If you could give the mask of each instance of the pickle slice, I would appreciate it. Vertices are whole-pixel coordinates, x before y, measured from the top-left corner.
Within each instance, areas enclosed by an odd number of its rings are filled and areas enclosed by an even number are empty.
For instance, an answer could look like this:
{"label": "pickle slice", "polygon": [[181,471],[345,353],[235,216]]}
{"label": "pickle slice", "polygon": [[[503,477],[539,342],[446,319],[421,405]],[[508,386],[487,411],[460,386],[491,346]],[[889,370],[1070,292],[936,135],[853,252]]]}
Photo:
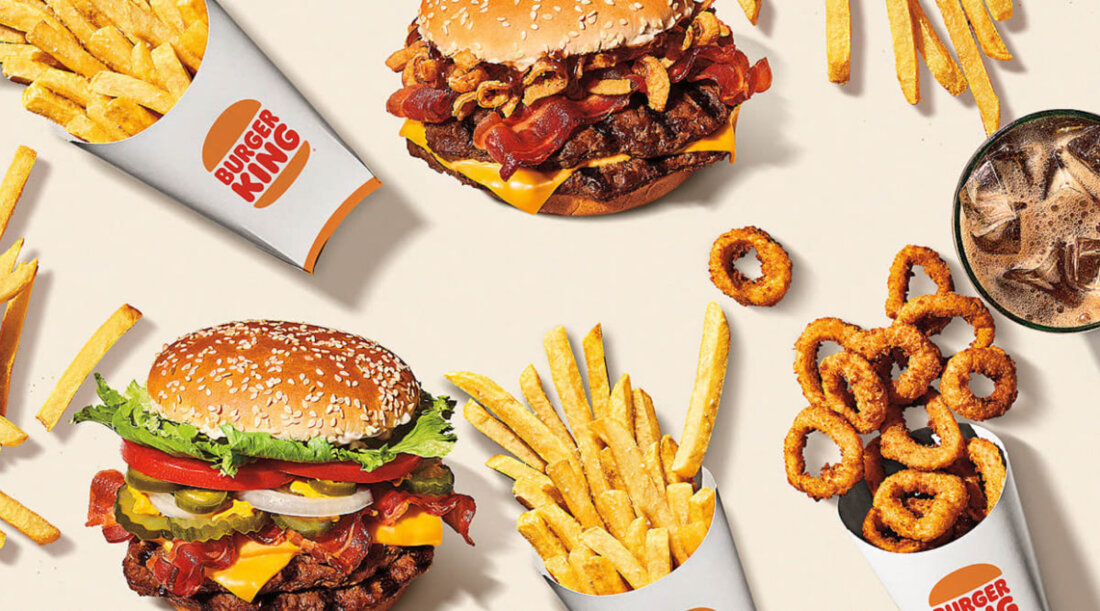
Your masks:
{"label": "pickle slice", "polygon": [[454,475],[450,468],[437,461],[433,462],[425,461],[425,464],[407,477],[402,484],[405,489],[414,494],[426,496],[443,496],[453,492]]}
{"label": "pickle slice", "polygon": [[323,495],[331,497],[336,497],[349,496],[355,493],[357,489],[357,484],[353,482],[341,482],[328,480],[314,479],[308,481],[308,485],[317,492]]}
{"label": "pickle slice", "polygon": [[153,516],[138,513],[134,510],[135,504],[135,497],[126,485],[119,489],[115,504],[115,519],[125,530],[142,540],[150,540],[170,537],[170,530],[169,519],[162,515]]}
{"label": "pickle slice", "polygon": [[246,534],[258,531],[266,524],[268,516],[265,512],[256,511],[247,516],[235,515],[219,518],[206,517],[191,519],[168,519],[169,529],[173,538],[186,540],[190,542],[216,540],[236,532]]}
{"label": "pickle slice", "polygon": [[285,530],[293,530],[307,538],[313,539],[322,535],[334,528],[338,521],[330,518],[313,518],[289,516],[277,514],[272,514],[271,517],[274,523]]}
{"label": "pickle slice", "polygon": [[148,493],[167,493],[174,492],[182,487],[180,485],[154,478],[146,475],[129,467],[125,475],[125,480],[127,484],[136,490]]}
{"label": "pickle slice", "polygon": [[176,504],[181,510],[196,514],[205,514],[212,513],[224,506],[229,497],[228,493],[224,491],[190,488],[174,491],[173,495]]}

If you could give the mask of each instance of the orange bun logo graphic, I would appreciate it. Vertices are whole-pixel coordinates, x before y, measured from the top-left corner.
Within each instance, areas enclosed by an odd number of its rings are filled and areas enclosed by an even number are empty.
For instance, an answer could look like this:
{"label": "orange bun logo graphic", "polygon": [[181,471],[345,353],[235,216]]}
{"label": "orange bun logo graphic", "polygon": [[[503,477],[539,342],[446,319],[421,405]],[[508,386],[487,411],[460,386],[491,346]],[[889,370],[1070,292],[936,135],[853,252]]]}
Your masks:
{"label": "orange bun logo graphic", "polygon": [[931,590],[929,598],[930,608],[934,611],[1019,611],[1018,607],[1013,601],[1010,589],[999,568],[990,564],[974,564],[952,572],[939,581]]}
{"label": "orange bun logo graphic", "polygon": [[202,159],[205,168],[243,200],[257,208],[264,208],[274,203],[290,188],[306,166],[310,155],[310,142],[302,140],[300,134],[256,100],[241,100],[228,107],[213,123],[203,144]]}

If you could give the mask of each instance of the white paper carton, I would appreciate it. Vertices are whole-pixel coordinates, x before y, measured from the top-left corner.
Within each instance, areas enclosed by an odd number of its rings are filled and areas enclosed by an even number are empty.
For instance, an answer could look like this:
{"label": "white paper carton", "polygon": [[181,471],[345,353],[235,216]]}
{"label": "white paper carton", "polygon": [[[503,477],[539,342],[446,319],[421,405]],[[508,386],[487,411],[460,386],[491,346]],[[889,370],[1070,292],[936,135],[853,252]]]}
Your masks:
{"label": "white paper carton", "polygon": [[324,244],[347,214],[380,183],[364,164],[351,152],[305,99],[214,0],[207,0],[211,31],[205,57],[189,89],[173,109],[150,128],[126,140],[107,144],[75,143],[250,240],[272,254],[311,273]]}
{"label": "white paper carton", "polygon": [[932,550],[910,554],[890,553],[867,543],[861,537],[862,522],[871,505],[871,496],[865,484],[860,483],[841,499],[838,505],[840,517],[857,545],[891,595],[898,607],[904,611],[1028,611],[1049,609],[1040,574],[1014,478],[1011,462],[1003,442],[983,427],[962,425],[965,436],[987,438],[1001,449],[1007,471],[1005,486],[1001,499],[991,513],[969,533],[946,545]]}
{"label": "white paper carton", "polygon": [[701,485],[716,489],[715,515],[709,531],[701,545],[685,564],[677,568],[664,578],[641,589],[621,594],[601,596],[582,594],[561,586],[549,574],[536,555],[536,564],[540,573],[570,611],[729,611],[756,610],[724,512],[720,493],[710,472],[703,467],[701,475]]}

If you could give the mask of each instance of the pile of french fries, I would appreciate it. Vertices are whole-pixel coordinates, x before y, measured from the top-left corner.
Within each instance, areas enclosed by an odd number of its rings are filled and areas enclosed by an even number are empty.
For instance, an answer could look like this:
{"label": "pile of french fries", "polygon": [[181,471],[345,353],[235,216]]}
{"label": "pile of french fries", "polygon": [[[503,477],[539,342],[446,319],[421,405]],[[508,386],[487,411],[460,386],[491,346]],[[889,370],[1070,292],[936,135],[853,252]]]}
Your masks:
{"label": "pile of french fries", "polygon": [[[0,303],[5,307],[0,321],[0,448],[20,446],[29,436],[6,417],[13,369],[38,267],[38,259],[16,264],[25,240],[20,238],[0,256]],[[64,374],[37,417],[49,431],[56,425],[81,384],[105,353],[142,315],[129,305],[123,305],[96,332]],[[13,161],[0,182],[0,239],[5,232],[37,159],[36,151],[24,146],[18,146]],[[60,531],[48,521],[4,493],[0,491],[0,520],[8,523],[40,545],[51,543],[60,537]],[[6,541],[6,535],[0,530],[0,548]]]}
{"label": "pile of french fries", "polygon": [[204,56],[208,35],[208,17],[204,0],[0,0],[0,59],[6,79],[27,85],[21,98],[24,108],[58,123],[75,136],[92,144],[119,141],[143,131],[168,112],[185,93]]}
{"label": "pile of french fries", "polygon": [[[944,89],[956,97],[969,88],[973,93],[986,133],[993,134],[1000,127],[1000,104],[981,56],[1003,61],[1011,60],[1012,56],[998,32],[995,22],[1010,19],[1013,14],[1013,0],[935,0],[960,62],[956,62],[948,47],[939,36],[919,0],[885,0],[892,35],[897,77],[906,99],[913,105],[921,102],[918,55],[923,57],[931,73]],[[850,9],[849,0],[826,0],[826,28],[828,77],[835,83],[846,83],[850,78],[851,44]]]}
{"label": "pile of french fries", "polygon": [[544,341],[554,385],[566,418],[564,422],[544,391],[537,371],[530,364],[519,377],[522,393],[530,409],[486,376],[468,372],[449,373],[446,377],[472,397],[464,406],[464,416],[473,426],[513,455],[493,456],[486,465],[514,480],[513,495],[528,511],[520,515],[516,526],[542,559],[548,572],[563,586],[585,594],[608,595],[639,589],[664,577],[687,560],[705,540],[715,511],[716,491],[695,485],[711,437],[724,384],[730,338],[729,327],[722,309],[713,302],[707,307],[695,383],[680,444],[661,431],[651,397],[642,389],[633,387],[629,375],[622,375],[612,389],[609,383],[601,327],[597,325],[583,341],[591,404],[565,330],[561,326],[549,332]]}

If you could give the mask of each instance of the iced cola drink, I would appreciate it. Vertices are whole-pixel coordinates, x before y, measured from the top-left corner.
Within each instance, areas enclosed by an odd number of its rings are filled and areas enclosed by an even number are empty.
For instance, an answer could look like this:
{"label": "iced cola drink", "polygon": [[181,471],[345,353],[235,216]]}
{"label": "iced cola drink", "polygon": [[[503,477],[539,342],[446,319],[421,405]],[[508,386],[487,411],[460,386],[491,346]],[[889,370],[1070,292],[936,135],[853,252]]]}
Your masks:
{"label": "iced cola drink", "polygon": [[970,273],[985,295],[1003,311],[1017,319],[1054,330],[1072,330],[1100,323],[1100,118],[1079,114],[1041,114],[1032,119],[1024,119],[995,137],[975,161],[959,192],[956,222],[957,240]]}

